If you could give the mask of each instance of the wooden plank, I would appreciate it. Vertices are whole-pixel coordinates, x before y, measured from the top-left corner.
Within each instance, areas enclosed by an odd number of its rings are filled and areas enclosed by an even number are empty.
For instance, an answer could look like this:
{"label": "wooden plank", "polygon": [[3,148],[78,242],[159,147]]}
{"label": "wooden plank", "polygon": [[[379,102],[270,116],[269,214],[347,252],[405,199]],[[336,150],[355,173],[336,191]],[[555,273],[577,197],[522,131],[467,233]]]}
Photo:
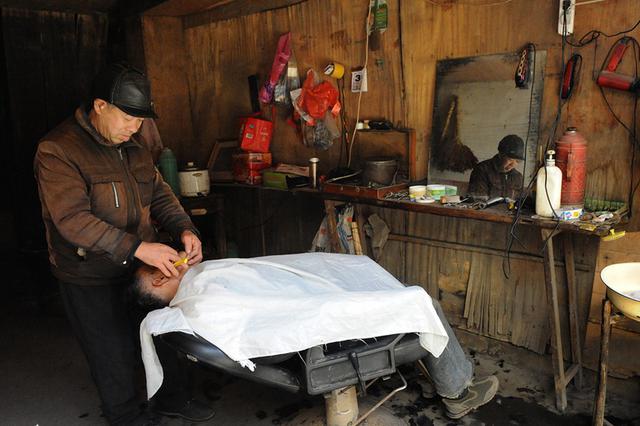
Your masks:
{"label": "wooden plank", "polygon": [[248,15],[277,10],[302,3],[308,0],[236,0],[234,1],[218,1],[216,5],[203,12],[201,11],[192,11],[189,15],[184,18],[185,27],[190,28],[207,24],[212,22],[231,19]]}
{"label": "wooden plank", "polygon": [[571,347],[572,359],[578,366],[578,373],[576,377],[576,387],[581,390],[583,381],[582,372],[582,358],[581,343],[583,336],[580,327],[580,323],[577,310],[577,300],[576,279],[572,234],[565,233],[563,242],[565,257],[567,292],[567,300],[569,307],[569,323],[571,339]]}
{"label": "wooden plank", "polygon": [[548,302],[551,307],[550,323],[551,325],[551,351],[552,363],[554,371],[554,380],[556,400],[556,406],[561,411],[565,411],[567,404],[564,371],[564,366],[563,347],[561,335],[561,329],[557,285],[555,268],[551,266],[555,264],[553,241],[553,232],[542,228],[541,233],[543,241],[547,241],[544,266]]}
{"label": "wooden plank", "polygon": [[180,165],[188,161],[207,160],[210,147],[206,155],[192,151],[195,141],[192,120],[192,111],[189,101],[189,91],[186,68],[187,64],[185,54],[182,24],[180,18],[164,17],[143,17],[143,35],[147,72],[152,88],[152,94],[159,117],[156,121],[164,145],[172,149]]}
{"label": "wooden plank", "polygon": [[335,202],[326,199],[325,204],[325,211],[327,219],[327,224],[329,236],[331,243],[332,252],[337,253],[342,253],[343,251],[341,245],[339,241],[337,227],[337,213],[335,207]]}
{"label": "wooden plank", "polygon": [[69,13],[78,12],[82,13],[109,12],[117,6],[117,0],[1,0],[0,7],[13,7],[26,10],[43,11],[56,11]]}
{"label": "wooden plank", "polygon": [[6,102],[11,123],[11,133],[7,143],[12,146],[6,150],[13,163],[12,182],[16,203],[11,203],[19,230],[22,234],[21,241],[33,248],[45,241],[39,201],[32,166],[38,140],[76,109],[88,96],[90,81],[104,63],[107,22],[106,16],[98,14],[93,15],[7,8],[2,7],[2,25],[8,96]]}

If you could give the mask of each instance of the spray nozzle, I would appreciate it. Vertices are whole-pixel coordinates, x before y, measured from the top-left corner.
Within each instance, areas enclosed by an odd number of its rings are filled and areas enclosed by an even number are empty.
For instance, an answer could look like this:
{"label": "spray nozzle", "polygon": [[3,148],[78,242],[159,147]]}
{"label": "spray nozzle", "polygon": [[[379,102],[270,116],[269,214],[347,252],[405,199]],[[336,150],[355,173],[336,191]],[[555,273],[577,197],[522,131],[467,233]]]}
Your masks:
{"label": "spray nozzle", "polygon": [[545,155],[545,164],[548,166],[555,165],[555,151],[553,150],[548,150]]}

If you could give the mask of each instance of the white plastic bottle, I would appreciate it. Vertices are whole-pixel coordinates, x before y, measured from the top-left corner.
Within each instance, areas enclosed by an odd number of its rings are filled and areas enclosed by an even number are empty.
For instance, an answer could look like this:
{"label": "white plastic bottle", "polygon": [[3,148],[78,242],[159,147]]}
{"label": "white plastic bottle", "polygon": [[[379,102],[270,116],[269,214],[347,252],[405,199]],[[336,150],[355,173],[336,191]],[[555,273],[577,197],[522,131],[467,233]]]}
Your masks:
{"label": "white plastic bottle", "polygon": [[551,150],[546,152],[545,161],[545,166],[538,171],[536,185],[536,199],[535,210],[537,215],[539,216],[556,218],[559,214],[561,201],[562,173],[560,169],[555,164],[555,151]]}

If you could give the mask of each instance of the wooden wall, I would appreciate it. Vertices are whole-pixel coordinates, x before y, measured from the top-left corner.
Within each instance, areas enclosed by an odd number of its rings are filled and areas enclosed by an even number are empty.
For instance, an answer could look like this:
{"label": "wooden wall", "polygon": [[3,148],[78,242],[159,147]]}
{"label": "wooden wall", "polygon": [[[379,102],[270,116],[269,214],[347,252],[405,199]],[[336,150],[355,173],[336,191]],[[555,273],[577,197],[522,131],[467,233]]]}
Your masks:
{"label": "wooden wall", "polygon": [[7,97],[3,97],[2,102],[7,108],[9,120],[9,129],[3,129],[9,137],[4,141],[11,146],[12,155],[7,164],[12,176],[5,189],[5,198],[13,202],[2,205],[13,210],[19,237],[13,248],[40,249],[46,247],[38,195],[33,173],[33,158],[38,140],[48,131],[72,113],[88,94],[92,78],[103,65],[106,57],[107,27],[107,15],[99,14],[41,11],[12,8],[2,8],[2,29],[4,45],[3,62],[6,66]]}
{"label": "wooden wall", "polygon": [[[268,74],[279,35],[291,30],[294,51],[302,75],[310,67],[320,71],[330,60],[344,63],[348,70],[364,64],[365,20],[365,2],[345,2],[337,0],[311,0],[291,7],[204,24],[202,19],[185,19],[148,16],[145,20],[147,55],[163,66],[159,69],[148,63],[160,109],[173,107],[162,103],[166,97],[175,107],[159,124],[171,138],[179,138],[187,153],[179,159],[206,159],[215,139],[235,137],[238,127],[237,117],[250,112],[247,76],[258,72],[263,78]],[[541,143],[546,142],[556,113],[561,56],[561,37],[556,33],[557,9],[555,2],[535,2],[520,0],[493,6],[476,6],[468,4],[437,6],[431,2],[390,0],[389,5],[389,29],[383,36],[380,50],[369,53],[369,92],[363,95],[361,116],[366,118],[383,117],[400,124],[418,129],[418,174],[426,175],[435,83],[435,64],[438,59],[517,51],[527,42],[535,42],[537,49],[548,51],[541,123]],[[598,43],[579,49],[567,46],[565,56],[578,50],[584,58],[581,81],[571,101],[565,105],[559,130],[571,125],[582,131],[590,142],[589,149],[587,194],[593,198],[627,200],[630,181],[630,144],[628,134],[609,112],[591,75],[600,65],[614,40],[602,37]],[[578,6],[575,31],[580,36],[592,28],[612,33],[632,26],[636,19],[634,0],[621,0]],[[317,152],[301,145],[292,129],[279,120],[272,149],[278,161],[305,163],[310,156],[319,155],[325,170],[336,166],[339,155],[337,144],[326,152]],[[606,90],[608,99],[624,122],[630,122],[632,95]],[[356,96],[347,91],[346,110],[350,121],[355,116]],[[183,81],[161,78],[162,74],[184,72]],[[174,116],[189,101],[192,117]],[[639,36],[640,28],[630,34]],[[634,220],[633,229],[640,223]]]}
{"label": "wooden wall", "polygon": [[[258,72],[264,78],[269,72],[279,35],[289,30],[301,74],[310,67],[320,71],[330,61],[342,62],[348,70],[364,64],[366,1],[310,0],[290,7],[221,21],[189,18],[145,17],[145,49],[147,65],[160,111],[181,111],[188,99],[191,119],[162,114],[158,124],[163,135],[184,135],[179,159],[205,162],[215,139],[234,137],[238,128],[237,117],[250,112],[247,76]],[[490,6],[459,4],[436,5],[429,1],[388,0],[390,29],[382,36],[381,50],[369,53],[369,91],[362,96],[361,118],[383,117],[399,125],[416,128],[418,136],[417,162],[420,176],[426,176],[435,84],[435,64],[440,59],[518,51],[528,41],[547,52],[539,144],[544,145],[549,137],[556,112],[562,60],[562,39],[557,33],[557,2],[521,0]],[[513,262],[509,280],[501,277],[502,255],[508,228],[504,225],[370,208],[367,213],[377,213],[390,225],[393,235],[380,262],[402,281],[421,285],[441,300],[451,321],[460,328],[542,352],[548,339],[546,297],[542,285],[541,240],[535,229],[522,227],[517,231],[523,244]],[[566,46],[565,59],[576,50],[584,57],[581,80],[571,100],[564,107],[559,129],[575,125],[589,140],[587,196],[599,199],[626,200],[630,183],[630,160],[631,146],[627,132],[612,118],[591,75],[594,69],[598,69],[614,39],[602,39],[580,50]],[[581,35],[594,28],[611,34],[632,26],[638,18],[636,0],[618,0],[579,6],[576,15],[575,33]],[[280,111],[272,148],[276,161],[305,163],[309,157],[320,156],[323,171],[336,167],[341,150],[337,144],[323,153],[302,146],[292,129],[283,122]],[[581,316],[585,326],[590,304],[598,239],[575,236]],[[267,224],[265,231],[270,236],[269,254],[306,249],[314,234],[308,228],[306,238],[299,238],[300,222],[306,218],[292,219],[287,226],[280,222]],[[629,93],[606,91],[610,103],[624,121],[630,123],[633,97]],[[345,106],[350,121],[355,117],[356,96],[347,91]],[[561,255],[557,271],[562,283],[564,275]],[[257,255],[261,252],[249,246],[243,255]],[[282,242],[287,236],[296,235],[299,243]],[[640,222],[636,214],[630,228],[638,229]],[[375,148],[361,138],[364,151]],[[175,59],[173,69],[167,62],[168,57]],[[630,34],[640,37],[640,28]],[[560,241],[555,253],[562,253]]]}

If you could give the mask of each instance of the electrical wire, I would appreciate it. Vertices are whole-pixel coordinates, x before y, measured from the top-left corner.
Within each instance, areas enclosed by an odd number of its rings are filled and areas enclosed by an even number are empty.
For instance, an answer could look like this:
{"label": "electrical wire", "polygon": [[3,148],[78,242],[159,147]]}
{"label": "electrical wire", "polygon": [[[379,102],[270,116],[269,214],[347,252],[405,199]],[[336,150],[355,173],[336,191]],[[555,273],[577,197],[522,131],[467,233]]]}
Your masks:
{"label": "electrical wire", "polygon": [[[613,34],[608,34],[602,31],[596,30],[591,30],[586,33],[575,43],[567,39],[566,43],[574,47],[583,47],[597,40],[601,35],[608,38],[615,37],[631,32],[637,28],[640,24],[640,20],[638,20],[631,28],[624,30],[618,32]],[[566,10],[565,15],[566,17]]]}
{"label": "electrical wire", "polygon": [[[526,199],[530,195],[540,169],[545,168],[545,182],[544,184],[547,200],[550,206],[552,205],[548,191],[547,181],[546,162],[544,161],[538,165],[527,186],[522,192],[516,203],[516,213],[510,226],[505,249],[505,255],[502,266],[504,276],[508,279],[510,275],[510,254],[512,250],[514,241],[518,242],[524,247],[516,233],[517,226],[520,221],[522,212],[522,208]],[[562,108],[567,103],[562,101],[562,84],[560,84],[558,96],[558,105],[556,115],[550,131],[549,136],[545,145],[544,153],[547,152],[556,133],[557,127],[562,115]],[[566,66],[565,61],[566,31],[566,9],[565,7],[563,15],[563,33],[561,49],[561,75],[564,76]],[[560,218],[552,207],[551,209],[556,220],[556,224],[553,230],[545,240],[542,245],[541,252],[545,250],[550,238],[555,234],[560,224]]]}
{"label": "electrical wire", "polygon": [[[530,134],[532,118],[532,113],[533,93],[535,85],[537,51],[534,43],[530,43],[531,48],[533,51],[533,63],[531,72],[532,78],[530,86],[530,91],[529,108],[527,132],[524,145],[524,149],[523,170],[525,173],[523,173],[521,186],[524,188],[525,177],[527,161],[528,145]],[[505,247],[505,256],[502,264],[503,272],[507,277],[510,272],[510,255],[514,240],[522,244],[515,234],[513,224],[509,230]],[[520,214],[521,209],[517,210],[516,215]],[[529,49],[529,45],[525,48]]]}
{"label": "electrical wire", "polygon": [[[371,22],[370,23],[372,9],[369,0],[366,0],[368,10],[365,29],[366,38],[365,43],[365,61],[362,70],[364,78],[367,74],[367,67],[369,55],[369,40],[373,26]],[[355,120],[347,158],[347,167],[350,167],[352,159],[352,151],[357,131],[357,127],[360,115],[362,92],[362,84],[365,82],[363,77],[358,95],[357,106]]]}

